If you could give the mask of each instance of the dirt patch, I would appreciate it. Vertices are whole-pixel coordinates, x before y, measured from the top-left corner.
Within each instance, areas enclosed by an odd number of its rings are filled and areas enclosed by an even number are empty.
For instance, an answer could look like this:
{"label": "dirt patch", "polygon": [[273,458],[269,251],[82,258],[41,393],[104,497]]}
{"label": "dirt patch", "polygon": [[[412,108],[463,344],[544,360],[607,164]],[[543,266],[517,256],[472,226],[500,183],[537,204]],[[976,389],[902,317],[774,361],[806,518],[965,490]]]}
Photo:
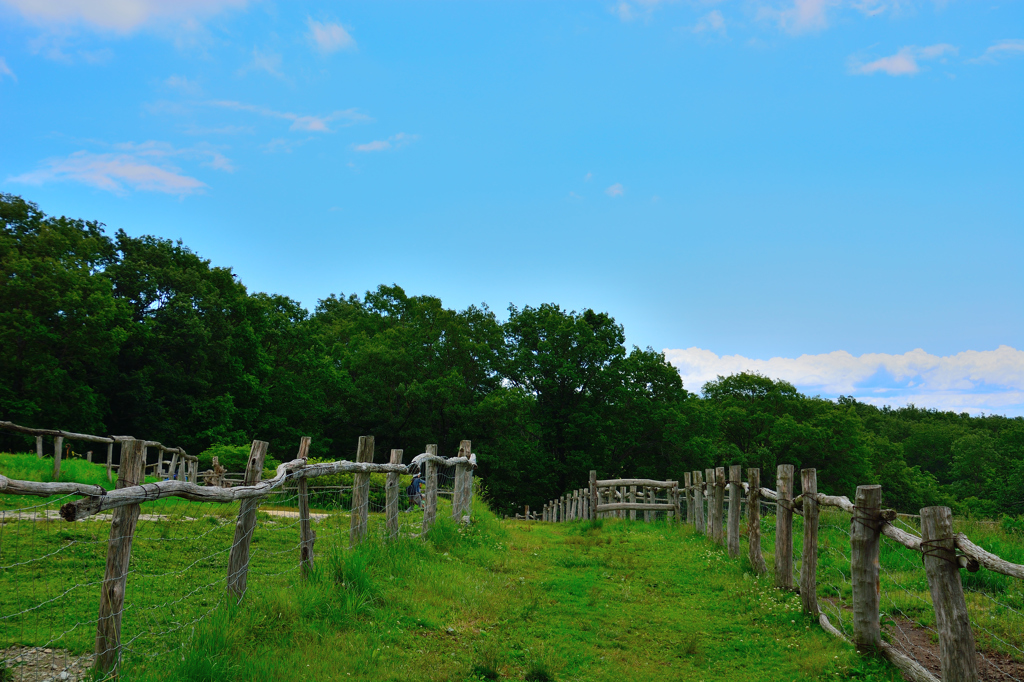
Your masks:
{"label": "dirt patch", "polygon": [[[891,638],[891,644],[919,663],[937,677],[940,677],[941,670],[939,646],[937,641],[933,641],[933,631],[922,627],[911,621],[903,619],[894,619],[895,625],[886,627],[885,631]],[[980,682],[1008,682],[1024,679],[1024,664],[1016,661],[1005,655],[993,652],[977,652],[977,663]]]}
{"label": "dirt patch", "polygon": [[66,650],[46,648],[14,646],[0,651],[0,666],[5,666],[11,671],[13,682],[76,682],[89,679],[89,671],[94,662],[94,655],[75,656]]}

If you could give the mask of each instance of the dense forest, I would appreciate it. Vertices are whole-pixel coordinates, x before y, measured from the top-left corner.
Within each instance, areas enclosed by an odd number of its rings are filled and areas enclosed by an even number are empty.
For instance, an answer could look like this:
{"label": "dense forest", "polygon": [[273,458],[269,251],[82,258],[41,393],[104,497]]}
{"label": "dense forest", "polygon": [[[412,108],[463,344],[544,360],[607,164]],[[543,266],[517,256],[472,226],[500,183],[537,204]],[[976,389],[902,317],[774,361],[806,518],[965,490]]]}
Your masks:
{"label": "dense forest", "polygon": [[[959,512],[988,516],[1024,513],[1024,419],[945,413],[917,408],[879,409],[846,397],[835,401],[802,395],[791,384],[748,373],[719,378],[701,387],[685,387],[677,371],[655,349],[625,348],[624,328],[606,313],[565,311],[555,304],[509,308],[503,322],[485,305],[456,311],[431,296],[409,296],[396,284],[359,295],[329,294],[310,312],[288,297],[249,292],[229,268],[215,267],[180,243],[151,236],[106,235],[100,223],[47,215],[18,196],[0,194],[0,418],[25,425],[103,434],[132,434],[200,453],[211,446],[243,444],[254,438],[270,441],[273,455],[288,460],[301,435],[312,435],[314,457],[352,458],[359,434],[374,434],[379,462],[395,447],[416,455],[426,443],[438,443],[442,454],[454,455],[460,439],[472,439],[489,497],[499,510],[528,504],[535,508],[568,489],[585,485],[588,472],[682,480],[684,471],[737,463],[773,471],[778,462],[817,468],[822,491],[850,495],[857,484],[882,483],[887,504],[910,512],[931,504],[952,504]],[[0,432],[0,449],[26,451],[29,439]]]}

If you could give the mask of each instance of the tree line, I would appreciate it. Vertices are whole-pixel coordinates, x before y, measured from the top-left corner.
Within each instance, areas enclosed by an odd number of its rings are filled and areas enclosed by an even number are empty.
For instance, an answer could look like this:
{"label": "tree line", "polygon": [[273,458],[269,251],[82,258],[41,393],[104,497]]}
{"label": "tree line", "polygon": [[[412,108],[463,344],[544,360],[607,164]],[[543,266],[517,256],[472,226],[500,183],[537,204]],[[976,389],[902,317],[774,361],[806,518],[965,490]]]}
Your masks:
{"label": "tree line", "polygon": [[[953,504],[959,511],[987,516],[1024,513],[1024,419],[948,413],[916,408],[878,408],[844,397],[834,401],[803,395],[790,384],[748,372],[720,378],[701,387],[684,387],[679,374],[658,350],[626,347],[623,327],[606,313],[566,311],[556,304],[510,307],[503,322],[484,304],[454,311],[432,296],[410,296],[395,284],[362,295],[330,294],[309,311],[285,296],[249,292],[229,268],[217,267],[179,243],[152,236],[107,235],[99,222],[45,215],[34,203],[0,193],[0,418],[21,424],[102,434],[130,434],[184,447],[195,455],[215,445],[239,445],[256,438],[270,441],[272,454],[286,460],[302,435],[312,436],[312,457],[352,458],[358,435],[374,434],[379,462],[395,447],[417,455],[425,443],[438,443],[442,454],[454,455],[460,439],[472,439],[489,497],[499,510],[536,507],[571,488],[584,486],[591,468],[601,475],[683,480],[683,472],[730,464],[761,467],[770,482],[776,463],[818,468],[821,491],[850,495],[858,484],[882,482],[887,504],[908,512],[933,504]],[[26,438],[6,433],[0,436],[2,449],[26,450]]]}

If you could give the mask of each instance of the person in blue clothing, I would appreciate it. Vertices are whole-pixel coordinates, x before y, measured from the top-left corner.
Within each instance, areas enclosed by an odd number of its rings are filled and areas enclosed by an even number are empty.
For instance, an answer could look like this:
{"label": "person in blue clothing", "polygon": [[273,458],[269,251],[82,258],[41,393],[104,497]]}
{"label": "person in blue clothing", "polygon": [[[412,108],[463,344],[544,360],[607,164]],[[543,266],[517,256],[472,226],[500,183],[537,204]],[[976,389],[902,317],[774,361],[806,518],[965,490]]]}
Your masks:
{"label": "person in blue clothing", "polygon": [[410,503],[410,511],[414,506],[423,509],[423,503],[420,489],[423,482],[418,471],[413,476],[412,482],[407,489],[407,493]]}

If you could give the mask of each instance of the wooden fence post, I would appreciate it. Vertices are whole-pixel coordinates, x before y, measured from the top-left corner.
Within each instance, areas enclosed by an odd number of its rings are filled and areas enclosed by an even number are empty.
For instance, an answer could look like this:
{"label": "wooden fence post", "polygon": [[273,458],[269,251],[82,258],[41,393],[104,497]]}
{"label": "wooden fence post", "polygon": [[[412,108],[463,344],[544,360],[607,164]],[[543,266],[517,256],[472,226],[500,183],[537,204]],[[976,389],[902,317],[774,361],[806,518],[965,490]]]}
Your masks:
{"label": "wooden fence post", "polygon": [[678,482],[673,480],[673,488],[671,488],[672,496],[672,501],[674,505],[674,523],[677,524],[682,523],[681,502],[680,494]]}
{"label": "wooden fence post", "polygon": [[714,524],[713,519],[713,489],[715,477],[715,472],[713,468],[704,470],[705,478],[705,486],[704,494],[706,505],[706,515],[705,534],[709,537],[713,537],[713,528]]}
{"label": "wooden fence post", "polygon": [[705,522],[703,500],[703,474],[699,471],[693,471],[693,488],[692,492],[694,504],[694,512],[695,524],[697,532],[701,533],[705,533]]}
{"label": "wooden fence post", "polygon": [[[133,538],[140,511],[139,503],[113,509],[108,545],[105,573],[102,587],[95,645],[95,667],[104,674],[114,671],[119,663],[122,613],[124,609],[125,591]],[[144,463],[143,450],[143,441],[131,440],[122,442],[122,457],[116,489],[138,485],[142,480]]]}
{"label": "wooden fence post", "polygon": [[[463,515],[465,501],[468,495],[466,490],[467,482],[466,471],[469,467],[468,463],[464,464],[456,464],[455,479],[455,488],[453,496],[453,506],[452,517],[457,522],[461,522]],[[462,440],[460,444],[457,457],[469,457],[471,450],[471,441],[467,440]]]}
{"label": "wooden fence post", "polygon": [[[386,527],[388,538],[393,539],[398,537],[399,531],[398,515],[400,474],[396,472],[388,472],[386,476],[385,491],[385,507]],[[391,449],[390,464],[402,464],[403,456],[403,449]]]}
{"label": "wooden fence post", "polygon": [[728,552],[730,557],[736,558],[740,557],[740,519],[742,466],[732,464],[729,468],[729,501],[728,524]]}
{"label": "wooden fence post", "polygon": [[760,468],[748,468],[748,479],[748,552],[750,562],[755,575],[761,576],[768,571],[762,554],[760,524]]}
{"label": "wooden fence post", "polygon": [[947,507],[929,507],[920,510],[923,559],[931,593],[939,638],[941,674],[942,682],[977,682],[978,676],[975,643],[963,592],[960,573],[955,550],[951,510]]}
{"label": "wooden fence post", "polygon": [[694,521],[693,507],[691,499],[692,487],[692,472],[684,472],[684,492],[686,507],[686,515],[685,520],[688,525],[693,525]]}
{"label": "wooden fence post", "polygon": [[106,462],[108,482],[112,482],[112,461],[113,443],[109,443],[107,446],[107,462]]}
{"label": "wooden fence post", "polygon": [[881,496],[881,485],[867,485],[857,487],[851,533],[851,575],[854,618],[854,644],[860,648],[878,649],[881,644],[879,613],[880,599],[879,588],[880,531],[883,523],[880,512]]}
{"label": "wooden fence post", "polygon": [[54,436],[54,460],[52,476],[53,481],[59,481],[61,465],[63,444],[64,436]]}
{"label": "wooden fence post", "polygon": [[597,494],[597,487],[596,483],[597,479],[597,474],[596,470],[591,470],[589,474],[589,486],[590,510],[589,518],[594,521],[597,517],[596,509],[599,504]]}
{"label": "wooden fence post", "polygon": [[800,590],[802,605],[804,613],[817,617],[819,613],[819,609],[816,596],[816,572],[818,549],[818,519],[819,513],[817,497],[817,486],[816,469],[801,469],[801,493],[803,497],[803,539],[800,581]]}
{"label": "wooden fence post", "polygon": [[[633,485],[630,488],[628,500],[631,503],[636,503],[636,498],[637,486]],[[630,520],[635,521],[636,519],[636,510],[630,510],[629,514],[630,516]]]}
{"label": "wooden fence post", "polygon": [[158,457],[156,475],[158,479],[162,479],[163,477],[164,449],[162,446],[159,450]]}
{"label": "wooden fence post", "polygon": [[[350,514],[350,547],[354,547],[360,543],[367,533],[370,473],[355,473],[353,479],[352,507]],[[372,462],[374,455],[374,436],[360,436],[358,441],[357,462]]]}
{"label": "wooden fence post", "polygon": [[714,507],[713,524],[713,541],[717,544],[725,546],[725,539],[723,529],[724,499],[725,479],[725,467],[719,467],[714,470],[715,478],[713,490],[713,503]]}
{"label": "wooden fence post", "polygon": [[173,479],[176,477],[179,457],[179,452],[174,452],[172,456],[171,462],[168,469],[168,478]]}
{"label": "wooden fence post", "polygon": [[92,458],[93,452],[92,450],[88,450],[86,454],[86,456],[87,462],[92,463]]}
{"label": "wooden fence post", "polygon": [[775,561],[774,565],[775,575],[775,586],[780,589],[793,590],[793,561],[792,520],[793,513],[792,500],[792,490],[794,466],[789,464],[782,464],[777,466],[777,491]]}
{"label": "wooden fence post", "polygon": [[[251,539],[256,525],[256,516],[260,499],[243,499],[240,503],[240,507],[235,530],[234,539],[229,556],[227,582],[227,590],[240,602],[246,590]],[[254,485],[260,480],[267,449],[269,443],[255,439],[252,443],[243,485],[248,486]],[[119,470],[119,481],[122,474],[123,462]],[[125,449],[122,444],[122,454]]]}
{"label": "wooden fence post", "polygon": [[[308,493],[308,479],[302,475],[297,482],[297,491],[299,511],[300,549],[300,565],[302,578],[307,578],[312,574],[314,567],[314,547],[316,535],[311,526],[310,517],[310,509]],[[297,459],[307,460],[311,441],[311,437],[305,436],[300,438],[300,444]]]}
{"label": "wooden fence post", "polygon": [[40,434],[35,437],[37,459],[41,459],[43,455],[43,438]]}
{"label": "wooden fence post", "polygon": [[[436,518],[438,481],[437,472],[437,463],[429,460],[425,464],[424,468],[425,474],[425,490],[424,511],[422,523],[422,534],[425,535],[430,529]],[[433,456],[437,456],[437,444],[429,444],[424,448],[427,454]]]}

